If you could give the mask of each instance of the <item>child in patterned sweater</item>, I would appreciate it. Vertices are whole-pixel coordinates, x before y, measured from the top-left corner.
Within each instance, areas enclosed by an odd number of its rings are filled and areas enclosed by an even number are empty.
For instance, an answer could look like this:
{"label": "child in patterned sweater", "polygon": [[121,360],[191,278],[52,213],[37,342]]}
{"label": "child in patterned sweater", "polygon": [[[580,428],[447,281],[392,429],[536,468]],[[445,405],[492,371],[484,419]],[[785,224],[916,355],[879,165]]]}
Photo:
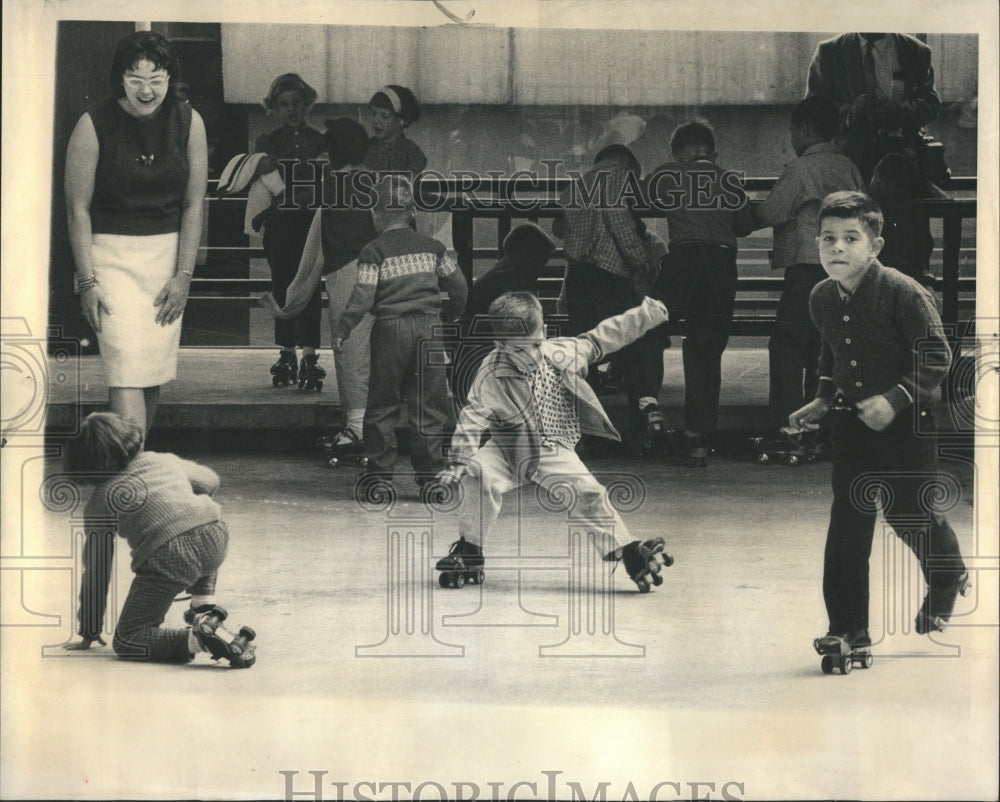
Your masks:
{"label": "child in patterned sweater", "polygon": [[[197,652],[210,652],[214,659],[226,658],[234,668],[247,668],[255,662],[254,632],[245,626],[236,637],[221,626],[228,613],[214,602],[216,576],[228,549],[228,530],[213,495],[219,486],[219,476],[209,468],[171,454],[143,451],[143,432],[135,423],[116,414],[99,412],[90,414],[81,425],[80,434],[66,445],[65,470],[97,484],[84,512],[87,535],[84,548],[78,631],[83,640],[65,645],[70,650],[87,650],[95,640],[105,645],[101,636],[111,576],[115,533],[113,527],[130,544],[135,577],[121,611],[113,639],[113,649],[119,657],[160,662],[188,663]],[[191,594],[191,606],[185,613],[188,628],[172,629],[160,627],[177,594],[186,590]]]}
{"label": "child in patterned sweater", "polygon": [[[465,279],[443,244],[411,228],[415,205],[412,188],[407,178],[396,175],[384,178],[377,184],[373,216],[379,236],[362,250],[358,258],[358,278],[334,334],[335,354],[368,312],[375,318],[371,331],[370,382],[362,432],[371,484],[359,483],[358,490],[362,496],[391,486],[397,454],[396,430],[401,418],[401,398],[407,399],[410,427],[410,460],[422,488],[442,469],[445,432],[453,420],[445,366],[424,358],[424,344],[434,339],[442,319],[453,321],[461,315],[469,292]],[[442,307],[441,292],[448,294],[448,305]]]}

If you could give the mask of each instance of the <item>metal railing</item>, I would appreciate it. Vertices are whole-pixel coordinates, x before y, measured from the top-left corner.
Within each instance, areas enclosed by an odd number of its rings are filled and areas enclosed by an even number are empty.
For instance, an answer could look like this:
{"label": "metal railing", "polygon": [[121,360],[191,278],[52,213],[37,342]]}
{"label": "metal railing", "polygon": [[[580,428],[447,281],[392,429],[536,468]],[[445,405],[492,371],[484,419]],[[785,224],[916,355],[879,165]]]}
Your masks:
{"label": "metal railing", "polygon": [[[452,240],[460,267],[471,284],[476,260],[498,260],[499,245],[515,224],[526,221],[537,223],[558,215],[557,196],[569,179],[498,178],[444,179],[430,177],[418,182],[417,190],[426,205],[451,214]],[[940,259],[940,272],[934,287],[941,294],[943,323],[956,329],[963,315],[974,308],[976,280],[974,275],[961,276],[963,263],[974,263],[974,249],[963,249],[963,220],[976,218],[977,203],[974,196],[923,201],[930,220],[941,220],[940,248],[935,254],[935,265]],[[733,332],[735,336],[767,335],[771,329],[783,279],[758,267],[767,259],[766,248],[741,246],[738,252],[739,277]],[[191,286],[191,300],[196,303],[217,303],[250,306],[256,305],[256,296],[270,289],[269,279],[233,277],[222,278],[202,277],[219,261],[260,259],[265,256],[260,246],[210,246],[201,250],[203,265]],[[561,322],[554,308],[566,260],[561,248],[554,253],[540,281],[540,293],[549,322]],[[774,185],[775,178],[748,178],[745,183],[748,193],[764,193]],[[976,191],[975,178],[954,178],[948,191],[969,195]],[[210,208],[245,204],[245,197],[221,198],[209,197]],[[496,236],[485,237],[476,223],[483,220],[495,220]],[[751,261],[766,275],[751,276],[741,275]],[[675,331],[682,331],[682,324],[671,324]],[[475,239],[495,241],[487,245]]]}

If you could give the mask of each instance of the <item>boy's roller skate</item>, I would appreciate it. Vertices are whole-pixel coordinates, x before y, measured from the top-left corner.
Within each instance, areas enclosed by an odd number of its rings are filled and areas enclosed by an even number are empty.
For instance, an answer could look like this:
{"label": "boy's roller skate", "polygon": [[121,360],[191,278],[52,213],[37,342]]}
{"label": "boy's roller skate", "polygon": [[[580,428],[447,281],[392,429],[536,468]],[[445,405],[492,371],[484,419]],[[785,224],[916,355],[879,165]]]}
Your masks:
{"label": "boy's roller skate", "polygon": [[249,643],[255,639],[254,629],[243,625],[236,636],[221,624],[229,615],[220,605],[208,604],[185,610],[184,619],[190,625],[200,645],[211,654],[213,660],[227,659],[233,668],[250,668],[255,662],[255,646]]}
{"label": "boy's roller skate", "polygon": [[820,433],[805,430],[797,431],[789,427],[782,427],[775,436],[754,438],[757,451],[757,462],[762,465],[781,463],[794,467],[816,461],[822,453],[823,447]]}
{"label": "boy's roller skate", "polygon": [[300,364],[299,368],[298,389],[322,391],[323,382],[327,375],[325,370],[318,365],[318,355],[314,354],[305,354]]}
{"label": "boy's roller skate", "polygon": [[296,384],[298,376],[297,362],[296,355],[294,350],[291,351],[281,350],[278,361],[273,364],[270,369],[270,373],[272,377],[272,385],[275,387],[287,387],[291,384]]}
{"label": "boy's roller skate", "polygon": [[327,463],[329,467],[337,467],[347,462],[353,463],[360,467],[366,467],[368,463],[368,457],[366,456],[364,444],[360,437],[350,429],[345,428],[332,436],[320,438],[317,444],[323,450],[327,457]]}
{"label": "boy's roller skate", "polygon": [[484,557],[482,550],[478,545],[468,542],[463,535],[451,545],[448,556],[441,558],[435,565],[436,570],[440,571],[439,583],[442,588],[452,587],[461,589],[468,582],[481,585],[485,582]]}
{"label": "boy's roller skate", "polygon": [[604,560],[610,562],[621,561],[630,577],[636,584],[641,593],[648,593],[653,585],[658,586],[663,583],[662,568],[671,566],[674,562],[673,557],[665,552],[665,543],[663,538],[655,538],[644,541],[635,541],[620,547],[605,555]]}
{"label": "boy's roller skate", "polygon": [[833,674],[835,669],[844,675],[849,674],[855,666],[865,669],[872,667],[871,641],[867,629],[851,633],[838,634],[830,633],[814,640],[814,647],[817,653],[821,655],[821,668],[824,674]]}
{"label": "boy's roller skate", "polygon": [[958,595],[967,596],[971,590],[971,584],[968,570],[962,572],[939,587],[929,587],[921,608],[917,615],[915,623],[915,629],[918,634],[927,634],[933,631],[943,631],[951,617]]}

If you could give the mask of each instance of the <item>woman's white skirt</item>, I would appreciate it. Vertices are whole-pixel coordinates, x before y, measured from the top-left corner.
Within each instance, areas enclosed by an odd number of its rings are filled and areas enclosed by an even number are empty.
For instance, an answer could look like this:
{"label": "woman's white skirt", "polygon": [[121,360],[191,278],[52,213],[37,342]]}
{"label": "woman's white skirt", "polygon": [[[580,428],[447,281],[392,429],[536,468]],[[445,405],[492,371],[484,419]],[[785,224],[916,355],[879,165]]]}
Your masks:
{"label": "woman's white skirt", "polygon": [[175,378],[182,317],[168,325],[158,325],[155,318],[160,309],[152,303],[168,281],[175,275],[179,234],[173,233],[137,236],[98,234],[92,235],[92,259],[94,272],[111,312],[101,316],[102,331],[97,335],[109,387],[141,388],[158,386]]}

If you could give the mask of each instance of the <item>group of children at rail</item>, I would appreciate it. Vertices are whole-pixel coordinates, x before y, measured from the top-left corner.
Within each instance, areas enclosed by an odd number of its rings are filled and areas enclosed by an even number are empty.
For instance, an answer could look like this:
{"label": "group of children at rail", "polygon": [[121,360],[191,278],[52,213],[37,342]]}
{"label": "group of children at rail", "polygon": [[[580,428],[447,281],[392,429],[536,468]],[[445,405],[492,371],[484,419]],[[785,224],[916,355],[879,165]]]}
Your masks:
{"label": "group of children at rail", "polygon": [[[392,484],[402,400],[409,406],[411,461],[422,486],[435,478],[464,483],[459,535],[467,561],[482,560],[482,544],[506,491],[527,482],[571,481],[596,547],[610,555],[640,548],[575,450],[583,434],[620,439],[587,377],[596,364],[619,352],[630,406],[643,426],[663,421],[657,397],[663,380],[664,322],[684,318],[685,429],[689,464],[705,465],[718,414],[721,357],[728,340],[735,298],[737,238],[760,228],[774,228],[773,266],[786,274],[770,348],[770,425],[812,430],[831,419],[834,497],[825,556],[824,591],[830,621],[828,635],[857,647],[868,639],[868,562],[877,510],[855,503],[852,482],[876,471],[889,487],[883,514],[917,555],[929,587],[916,627],[921,633],[944,627],[967,575],[954,532],[940,513],[922,508],[920,487],[936,470],[930,401],[947,372],[951,356],[931,292],[914,279],[880,263],[883,216],[855,165],[834,146],[839,111],[829,99],[809,97],[794,108],[789,126],[796,157],[758,206],[696,208],[689,196],[668,205],[669,241],[665,250],[627,205],[567,205],[552,231],[564,241],[567,264],[563,293],[572,331],[548,340],[535,283],[556,244],[538,225],[518,226],[504,241],[501,263],[470,287],[446,246],[416,229],[412,181],[427,161],[403,131],[420,116],[416,100],[405,86],[384,86],[371,99],[373,135],[352,119],[330,120],[323,136],[307,125],[306,114],[316,95],[296,74],[276,78],[264,103],[281,125],[256,143],[274,159],[308,160],[326,152],[331,176],[365,169],[394,171],[377,183],[372,212],[345,203],[316,212],[285,209],[278,198],[258,216],[275,285],[262,302],[272,310],[282,357],[274,368],[317,378],[321,278],[330,300],[329,322],[345,422],[341,443],[364,442],[370,475]],[[67,448],[71,467],[109,473],[90,504],[101,506],[130,476],[140,481],[156,511],[169,501],[170,521],[120,514],[118,526],[136,554],[170,541],[177,552],[155,566],[141,560],[133,591],[147,600],[120,620],[114,647],[120,655],[184,661],[200,646],[192,632],[159,629],[172,598],[187,587],[206,611],[211,606],[215,572],[225,553],[225,527],[211,496],[218,478],[187,460],[142,451],[142,431],[109,412],[86,419],[81,436]],[[659,191],[683,194],[690,173],[717,198],[724,176],[710,125],[692,121],[674,131],[667,171],[682,180],[660,183]],[[470,334],[488,316],[490,343],[454,385],[463,405],[455,424],[447,364],[427,349],[442,322],[461,319]],[[601,173],[610,177],[609,191],[643,170],[627,146],[604,147],[584,183]],[[83,649],[100,636],[103,608],[85,593],[80,618]],[[107,582],[110,548],[88,543],[86,583]]]}

